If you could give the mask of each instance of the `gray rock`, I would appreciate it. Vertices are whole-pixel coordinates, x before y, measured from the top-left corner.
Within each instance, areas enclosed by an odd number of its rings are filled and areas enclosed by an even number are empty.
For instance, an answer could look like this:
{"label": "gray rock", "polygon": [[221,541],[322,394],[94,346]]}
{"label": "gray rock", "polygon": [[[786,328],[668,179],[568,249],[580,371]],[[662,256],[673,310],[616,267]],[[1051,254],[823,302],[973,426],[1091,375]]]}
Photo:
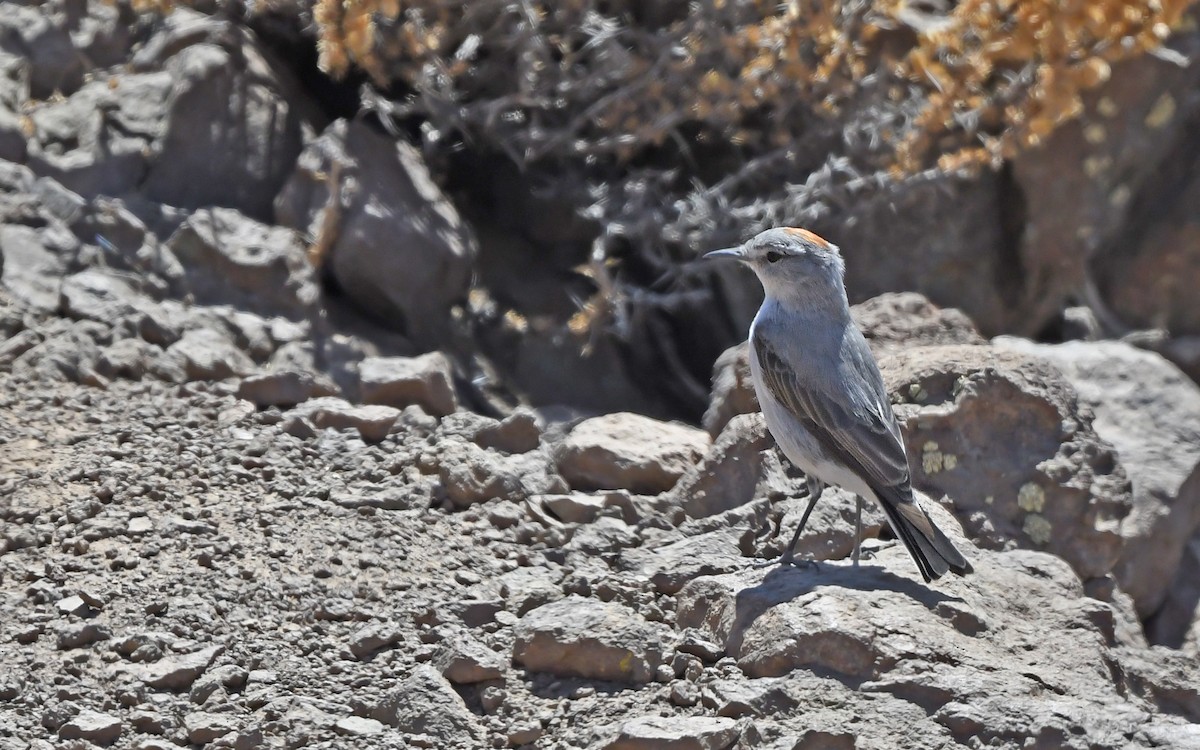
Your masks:
{"label": "gray rock", "polygon": [[626,412],[597,417],[580,422],[554,450],[559,471],[574,489],[588,490],[603,489],[625,489],[642,494],[656,494],[669,490],[708,450],[709,438],[703,431],[680,424],[663,422],[640,415]]}
{"label": "gray rock", "polygon": [[526,614],[515,627],[514,661],[529,670],[581,678],[641,683],[653,680],[658,666],[662,664],[668,647],[668,634],[662,625],[649,622],[631,610],[619,604],[574,596],[536,608]]}
{"label": "gray rock", "polygon": [[201,304],[227,304],[269,316],[307,318],[316,312],[320,294],[313,266],[307,261],[305,248],[295,232],[285,228],[265,225],[230,208],[206,208],[192,213],[187,220],[168,240],[167,247],[184,267],[183,289]]}
{"label": "gray rock", "polygon": [[802,491],[803,482],[791,482],[785,474],[782,455],[776,451],[761,414],[734,415],[701,461],[689,467],[670,493],[671,502],[693,518],[704,518],[747,505],[753,498],[767,496],[785,496]]}
{"label": "gray rock", "polygon": [[0,105],[0,159],[14,163],[22,163],[25,159],[27,148],[26,139],[20,127],[20,121],[17,115]]}
{"label": "gray rock", "polygon": [[285,370],[252,375],[243,379],[238,387],[237,397],[251,402],[261,409],[270,406],[291,407],[311,399],[336,395],[337,386],[323,376],[305,371]]}
{"label": "gray rock", "polygon": [[262,222],[272,217],[272,202],[292,170],[302,147],[305,130],[314,126],[320,117],[288,70],[244,29],[233,28],[183,9],[170,24],[193,24],[193,40],[202,41],[207,33],[213,41],[188,45],[170,57],[164,68],[174,83],[166,104],[166,115],[158,150],[140,190],[153,201],[187,208],[218,206],[233,207]]}
{"label": "gray rock", "polygon": [[73,739],[84,739],[96,744],[107,745],[116,741],[123,732],[123,724],[120,718],[88,709],[84,709],[80,713],[60,727],[58,731],[59,737],[66,740]]}
{"label": "gray rock", "polygon": [[634,570],[640,575],[648,577],[660,593],[674,595],[688,582],[701,576],[721,574],[744,569],[749,563],[740,550],[740,543],[745,530],[726,528],[688,537],[659,546],[642,548],[623,551],[621,557],[622,568]]}
{"label": "gray rock", "polygon": [[604,746],[607,750],[724,750],[731,747],[738,738],[740,732],[736,722],[730,718],[693,716],[679,717],[645,716],[627,721],[621,727],[617,738]]}
{"label": "gray rock", "polygon": [[320,429],[356,429],[366,442],[379,442],[387,436],[400,415],[400,410],[391,407],[376,405],[355,406],[338,397],[323,397],[305,402],[298,408],[313,425]]}
{"label": "gray rock", "polygon": [[56,93],[70,94],[83,83],[84,61],[74,47],[69,32],[62,26],[62,19],[55,19],[42,7],[17,5],[9,9],[0,19],[0,50],[27,59],[29,63],[29,94],[36,99],[49,99]]}
{"label": "gray rock", "polygon": [[484,448],[492,448],[507,453],[525,453],[537,449],[541,441],[542,429],[536,414],[524,409],[519,409],[496,424],[480,430],[474,437],[474,442]]}
{"label": "gray rock", "polygon": [[349,716],[338,720],[334,725],[334,729],[341,734],[353,737],[365,737],[379,734],[384,731],[385,725],[381,722],[370,718],[355,716]]}
{"label": "gray rock", "polygon": [[369,657],[381,649],[389,647],[401,642],[404,638],[403,632],[394,625],[379,623],[364,626],[350,636],[349,649],[354,656],[361,660]]}
{"label": "gray rock", "polygon": [[184,725],[189,741],[195,744],[206,744],[226,735],[238,731],[241,727],[241,723],[235,715],[223,713],[199,712],[191,712],[184,717]]}
{"label": "gray rock", "polygon": [[60,311],[67,316],[77,319],[93,320],[111,325],[126,317],[136,315],[142,297],[127,278],[99,269],[88,269],[63,279],[60,289]]}
{"label": "gray rock", "polygon": [[1058,370],[1042,359],[985,346],[947,346],[910,347],[881,357],[880,366],[900,419],[914,486],[934,497],[949,496],[969,535],[981,545],[997,548],[1012,541],[1025,546],[1050,551],[1068,561],[1085,580],[1105,576],[1119,560],[1123,542],[1119,527],[1132,506],[1128,479],[1115,451],[1094,429],[1092,412]]}
{"label": "gray rock", "polygon": [[[442,345],[450,328],[449,307],[465,297],[477,246],[470,229],[432,180],[418,152],[409,145],[378,134],[362,120],[336,121],[301,155],[297,167],[274,204],[279,223],[307,233],[327,256],[319,255],[355,305],[402,332],[424,349]],[[331,202],[331,189],[337,192]]]}
{"label": "gray rock", "polygon": [[14,297],[36,309],[51,312],[58,310],[60,298],[60,283],[66,269],[66,261],[78,246],[78,242],[64,231],[52,227],[40,230],[25,226],[4,224],[0,226],[0,251],[3,255],[3,283]]}
{"label": "gray rock", "polygon": [[127,673],[148,686],[154,688],[179,691],[188,690],[199,676],[204,673],[217,657],[224,652],[224,646],[211,646],[192,653],[179,655],[167,655],[154,662],[144,664],[118,665],[114,671]]}
{"label": "gray rock", "polygon": [[758,412],[760,408],[754,388],[749,363],[748,345],[744,342],[728,349],[720,355],[713,365],[711,399],[701,422],[714,442],[731,419],[737,415]]}
{"label": "gray rock", "polygon": [[469,684],[502,678],[508,660],[482,643],[468,632],[459,632],[443,642],[432,662],[441,672],[446,679],[455,684]]}
{"label": "gray rock", "polygon": [[368,357],[359,364],[360,396],[365,403],[387,405],[399,408],[416,405],[435,416],[442,416],[454,413],[458,409],[457,399],[453,385],[453,374],[451,362],[442,352],[432,352],[416,357]]}
{"label": "gray rock", "polygon": [[408,678],[396,685],[371,712],[371,718],[398,729],[406,734],[425,734],[434,739],[439,747],[477,747],[483,738],[483,730],[475,717],[449,683],[437,670],[428,665],[417,665]]}
{"label": "gray rock", "polygon": [[1200,527],[1200,387],[1159,355],[1118,342],[1072,342],[1056,345],[1041,345],[1020,339],[1006,337],[995,340],[997,346],[1048,359],[1064,374],[1095,414],[1095,432],[1118,451],[1121,463],[1132,484],[1132,510],[1119,529],[1125,543],[1114,573],[1123,590],[1135,600],[1139,615],[1144,618],[1157,611],[1173,586],[1190,584],[1177,576],[1184,547]]}
{"label": "gray rock", "polygon": [[568,523],[588,523],[594,521],[598,515],[609,503],[607,494],[570,493],[566,494],[540,496],[537,500],[541,506],[559,520]]}
{"label": "gray rock", "polygon": [[181,366],[188,380],[221,380],[231,377],[249,375],[255,368],[253,361],[228,338],[217,330],[204,328],[186,332],[179,340],[167,348],[166,354]]}
{"label": "gray rock", "polygon": [[138,381],[148,372],[157,370],[155,363],[164,353],[162,349],[154,344],[137,338],[130,338],[117,341],[101,350],[95,364],[96,372],[107,378],[121,377]]}
{"label": "gray rock", "polygon": [[563,593],[560,586],[542,570],[523,567],[519,567],[500,576],[498,580],[500,596],[504,599],[507,610],[521,616],[538,607],[563,598]]}
{"label": "gray rock", "polygon": [[457,440],[446,440],[441,443],[435,470],[450,501],[454,506],[461,508],[496,498],[518,502],[532,495],[566,490],[565,484],[559,476],[549,473],[550,466],[547,457],[540,451],[514,455],[505,455],[481,448],[474,443]]}

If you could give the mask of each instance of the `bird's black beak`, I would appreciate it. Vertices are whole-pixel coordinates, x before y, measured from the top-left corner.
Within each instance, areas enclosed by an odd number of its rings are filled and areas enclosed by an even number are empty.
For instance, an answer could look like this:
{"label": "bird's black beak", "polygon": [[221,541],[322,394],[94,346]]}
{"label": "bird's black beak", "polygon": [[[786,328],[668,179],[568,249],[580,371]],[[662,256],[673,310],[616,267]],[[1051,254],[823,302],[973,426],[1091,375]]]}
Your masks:
{"label": "bird's black beak", "polygon": [[705,259],[713,259],[732,258],[738,260],[745,260],[746,256],[743,247],[738,247],[721,249],[709,252],[702,256]]}

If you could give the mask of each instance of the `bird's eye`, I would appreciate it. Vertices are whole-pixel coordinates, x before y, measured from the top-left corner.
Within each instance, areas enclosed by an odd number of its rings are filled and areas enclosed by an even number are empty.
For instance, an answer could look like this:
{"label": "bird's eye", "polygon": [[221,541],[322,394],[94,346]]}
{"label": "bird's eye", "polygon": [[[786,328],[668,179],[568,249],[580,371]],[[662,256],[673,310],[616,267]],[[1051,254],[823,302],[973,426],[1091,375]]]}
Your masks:
{"label": "bird's eye", "polygon": [[774,251],[769,251],[765,257],[769,263],[775,263],[782,259],[783,255],[781,253]]}

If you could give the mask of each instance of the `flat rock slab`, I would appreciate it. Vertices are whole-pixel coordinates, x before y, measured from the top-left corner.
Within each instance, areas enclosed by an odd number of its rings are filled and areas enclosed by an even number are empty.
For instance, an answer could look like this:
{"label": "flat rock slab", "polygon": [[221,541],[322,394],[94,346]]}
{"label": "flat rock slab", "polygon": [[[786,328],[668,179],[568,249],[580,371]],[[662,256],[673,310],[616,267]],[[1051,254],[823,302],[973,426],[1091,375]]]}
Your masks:
{"label": "flat rock slab", "polygon": [[86,709],[72,719],[65,723],[59,730],[59,736],[63,739],[83,739],[101,745],[106,745],[116,741],[123,731],[123,724],[119,717]]}
{"label": "flat rock slab", "polygon": [[606,750],[724,750],[732,746],[739,734],[736,720],[720,717],[671,717],[649,716],[634,719],[623,724],[617,739],[605,746]]}
{"label": "flat rock slab", "polygon": [[663,663],[668,635],[665,626],[647,621],[635,612],[620,604],[573,596],[537,608],[526,614],[517,624],[514,661],[532,671],[548,672],[557,675],[592,679],[644,683],[654,679],[656,668]]}
{"label": "flat rock slab", "polygon": [[670,489],[689,467],[697,463],[708,449],[709,439],[706,432],[682,424],[663,422],[637,414],[621,412],[584,420],[571,431],[556,452],[560,472],[573,488],[581,490],[626,489],[639,494],[657,494]]}
{"label": "flat rock slab", "polygon": [[224,646],[212,646],[192,653],[179,655],[167,655],[155,662],[146,664],[120,665],[117,669],[128,673],[150,687],[171,690],[185,690],[190,688],[195,681],[213,662],[224,650]]}

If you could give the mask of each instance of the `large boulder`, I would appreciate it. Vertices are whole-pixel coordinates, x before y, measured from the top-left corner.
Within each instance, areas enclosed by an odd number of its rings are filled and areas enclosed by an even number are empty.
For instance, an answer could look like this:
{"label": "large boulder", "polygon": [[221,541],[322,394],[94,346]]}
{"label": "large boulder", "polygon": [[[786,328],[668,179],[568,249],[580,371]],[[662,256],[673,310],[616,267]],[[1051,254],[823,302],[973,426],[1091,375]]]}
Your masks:
{"label": "large boulder", "polygon": [[157,45],[147,45],[137,65],[166,71],[172,83],[160,140],[139,191],[152,200],[181,207],[221,206],[235,208],[263,222],[271,218],[274,197],[288,179],[304,144],[305,136],[321,126],[321,116],[287,68],[248,31],[225,21],[196,16],[182,7],[170,15]]}
{"label": "large boulder", "polygon": [[970,536],[981,545],[998,548],[1013,544],[1051,551],[1068,561],[1085,580],[1107,575],[1119,561],[1122,550],[1121,522],[1132,509],[1129,481],[1113,449],[1093,428],[1093,414],[1062,374],[1043,359],[991,347],[946,345],[908,348],[882,358],[881,368],[902,424],[914,486],[936,497],[949,495]]}
{"label": "large boulder", "polygon": [[656,494],[669,490],[690,467],[695,464],[708,449],[709,439],[704,432],[681,424],[664,422],[628,412],[600,416],[579,423],[555,450],[559,471],[575,489],[624,489],[643,494]]}
{"label": "large boulder", "polygon": [[320,294],[313,267],[307,260],[303,243],[294,231],[280,227],[264,225],[230,208],[197,209],[170,238],[167,246],[183,266],[182,291],[190,295],[193,301],[202,304],[225,304],[271,316],[306,318],[315,313]]}
{"label": "large boulder", "polygon": [[1132,596],[1142,617],[1156,613],[1176,578],[1184,548],[1200,526],[1200,387],[1159,355],[1118,342],[1072,342],[1056,345],[1040,345],[1021,339],[1002,337],[995,342],[1001,347],[1047,359],[1061,370],[1096,416],[1093,424],[1096,434],[1117,449],[1121,463],[1132,484],[1132,510],[1119,529],[1125,545],[1114,573],[1125,592]]}
{"label": "large boulder", "polygon": [[[677,594],[676,628],[712,642],[738,665],[705,686],[705,706],[723,717],[752,717],[760,732],[787,740],[777,746],[806,748],[995,746],[1140,748],[1196,746],[1199,711],[1194,684],[1200,674],[1194,661],[1148,651],[1138,639],[1136,616],[1126,604],[1093,600],[1069,566],[1053,555],[1026,550],[974,552],[975,573],[926,585],[915,577],[907,553],[899,544],[883,549],[857,569],[846,563],[827,563],[816,569],[776,567],[695,578]],[[959,533],[949,516],[935,508],[938,523],[954,538]],[[865,715],[887,715],[885,722],[863,722]]]}
{"label": "large boulder", "polygon": [[449,330],[451,306],[465,298],[477,247],[472,232],[433,181],[418,152],[411,146],[380,134],[361,121],[338,120],[303,152],[274,206],[278,222],[306,233],[313,239],[314,261],[323,263],[356,307],[411,338],[419,347],[434,348],[443,343]]}

